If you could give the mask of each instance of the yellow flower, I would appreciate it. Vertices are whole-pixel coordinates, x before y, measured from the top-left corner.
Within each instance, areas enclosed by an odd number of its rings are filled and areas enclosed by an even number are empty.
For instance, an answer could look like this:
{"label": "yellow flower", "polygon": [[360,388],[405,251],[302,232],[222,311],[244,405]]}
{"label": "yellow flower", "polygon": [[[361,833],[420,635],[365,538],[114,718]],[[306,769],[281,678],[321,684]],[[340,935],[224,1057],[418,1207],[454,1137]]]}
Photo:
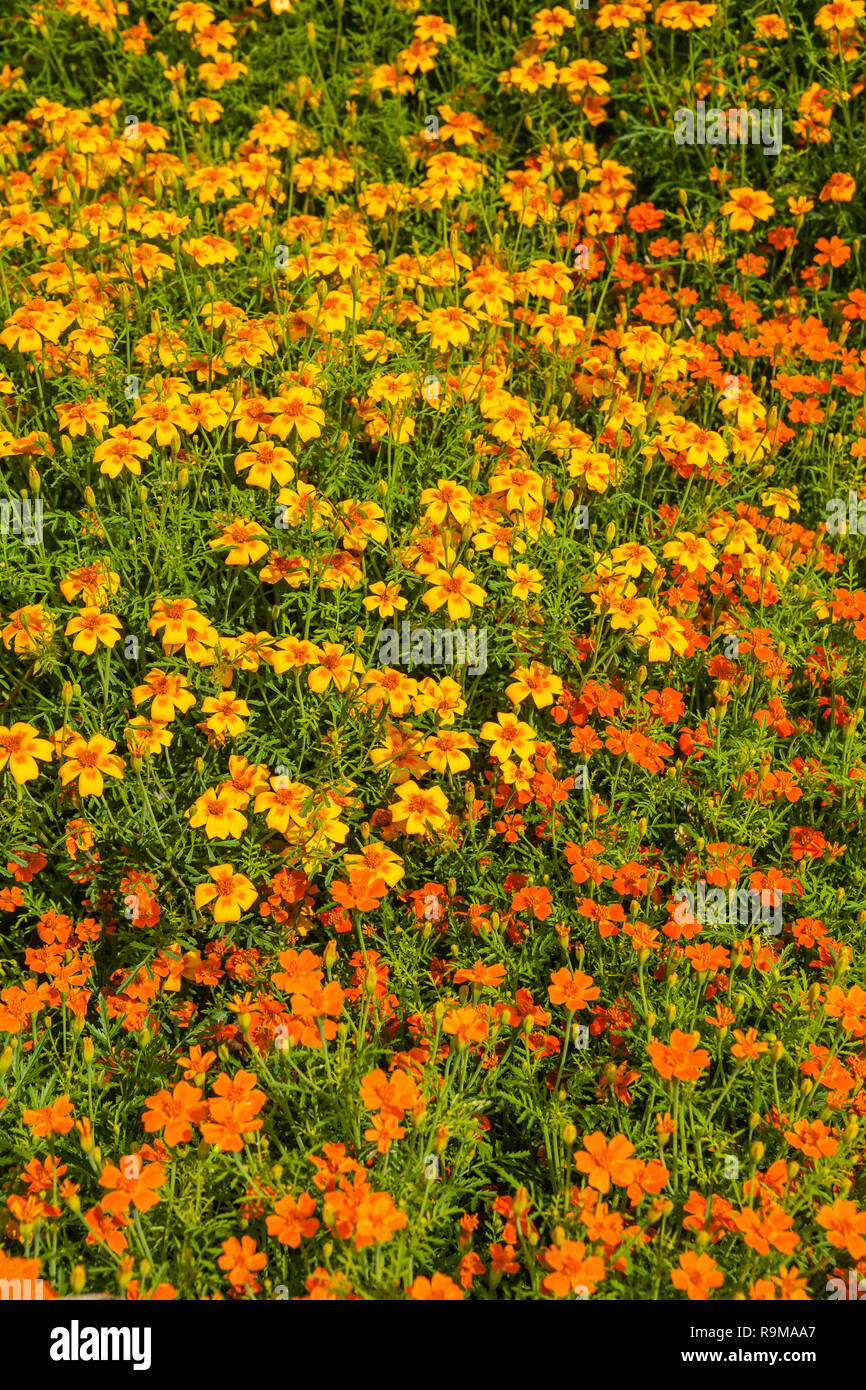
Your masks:
{"label": "yellow flower", "polygon": [[480,322],[474,315],[456,306],[443,306],[432,310],[428,316],[419,322],[415,331],[421,334],[429,334],[432,348],[437,351],[447,351],[450,347],[465,345],[470,342],[470,330],[477,330]]}
{"label": "yellow flower", "polygon": [[715,554],[707,541],[688,531],[677,531],[676,535],[677,539],[668,542],[664,545],[662,553],[665,558],[670,558],[691,574],[702,568],[708,571],[715,565]]}
{"label": "yellow flower", "polygon": [[638,578],[644,568],[651,573],[657,568],[657,562],[653,554],[647,547],[636,542],[632,542],[617,547],[612,551],[611,558],[626,576]]}
{"label": "yellow flower", "polygon": [[191,828],[204,828],[208,840],[232,838],[239,839],[248,823],[246,818],[239,808],[239,796],[230,785],[224,785],[219,788],[210,788],[197,798],[188,815]]}
{"label": "yellow flower", "polygon": [[250,908],[258,896],[252,883],[243,875],[234,873],[231,863],[209,867],[208,872],[213,880],[211,884],[199,884],[195,891],[195,904],[197,908],[212,902],[215,923],[240,920],[242,913]]}
{"label": "yellow flower", "polygon": [[98,641],[112,649],[120,638],[122,625],[116,616],[102,611],[95,606],[88,606],[68,622],[65,629],[65,636],[75,635],[73,649],[88,654],[94,654]]}
{"label": "yellow flower", "polygon": [[481,738],[492,743],[491,754],[502,763],[515,754],[522,759],[528,758],[534,752],[536,733],[528,723],[518,720],[513,714],[500,712],[496,717],[496,722],[488,721],[483,724],[481,730]]}
{"label": "yellow flower", "polygon": [[507,569],[506,573],[508,578],[512,580],[512,593],[514,597],[524,600],[531,594],[541,593],[543,588],[543,577],[540,571],[529,566],[523,562],[519,562],[515,567]]}
{"label": "yellow flower", "polygon": [[[261,525],[255,521],[236,518],[231,523],[224,525],[221,534],[208,542],[208,548],[228,550],[225,560],[226,565],[247,565],[256,561],[268,552],[267,533]],[[246,481],[251,482],[252,472]]]}
{"label": "yellow flower", "polygon": [[514,704],[519,705],[531,695],[536,708],[545,708],[552,704],[555,696],[559,695],[563,688],[561,679],[542,663],[532,661],[528,669],[519,667],[515,670],[513,682],[506,689],[506,694]]}
{"label": "yellow flower", "polygon": [[376,582],[370,586],[370,593],[363,601],[363,606],[369,611],[377,611],[379,617],[383,619],[392,616],[395,612],[404,610],[407,605],[407,600],[401,597],[401,586],[397,583]]}
{"label": "yellow flower", "polygon": [[204,700],[201,707],[203,713],[210,716],[206,721],[207,728],[220,735],[226,733],[235,736],[243,732],[246,726],[244,720],[249,717],[249,709],[247,703],[237,697],[234,691],[228,690],[217,698],[209,697]]}
{"label": "yellow flower", "polygon": [[440,774],[447,772],[454,774],[468,770],[472,764],[464,749],[477,749],[478,745],[469,735],[450,730],[443,730],[437,734],[427,738],[422,750],[432,770]]}
{"label": "yellow flower", "polygon": [[170,746],[173,740],[173,733],[160,721],[142,716],[137,716],[130,720],[125,731],[127,747],[132,755],[139,757],[153,755]]}
{"label": "yellow flower", "polygon": [[463,486],[445,479],[439,479],[437,487],[424,489],[421,494],[420,501],[427,509],[427,518],[436,525],[442,524],[450,513],[452,519],[460,527],[469,521],[471,514],[472,494]]}
{"label": "yellow flower", "polygon": [[731,190],[729,200],[721,206],[721,214],[729,217],[731,229],[747,231],[752,229],[756,220],[766,221],[774,215],[775,209],[772,200],[766,192],[745,187]]}
{"label": "yellow flower", "polygon": [[132,691],[133,702],[136,707],[145,701],[152,699],[151,715],[154,720],[161,723],[170,723],[175,719],[177,711],[185,713],[197,703],[194,694],[187,689],[187,677],[178,673],[167,673],[155,667],[145,675],[142,684],[134,687]]}
{"label": "yellow flower", "polygon": [[63,787],[78,779],[78,792],[82,797],[102,795],[104,788],[104,774],[123,779],[124,761],[112,752],[116,745],[114,741],[97,734],[87,741],[80,735],[74,734],[66,745],[66,760],[60,768],[60,779]]}
{"label": "yellow flower", "polygon": [[235,461],[235,472],[240,473],[247,470],[246,485],[268,489],[274,480],[282,487],[295,478],[294,470],[290,464],[295,461],[295,456],[286,448],[272,444],[269,440],[263,440],[254,444],[251,449],[237,455]]}
{"label": "yellow flower", "polygon": [[375,841],[368,841],[360,854],[344,855],[343,863],[351,869],[355,867],[365,869],[376,877],[380,878],[390,887],[394,886],[405,876],[402,861],[392,850]]}
{"label": "yellow flower", "polygon": [[10,727],[0,725],[0,769],[8,766],[16,783],[21,784],[38,776],[39,770],[36,759],[48,761],[53,757],[52,744],[47,740],[38,736],[37,730],[28,723],[17,722]]}
{"label": "yellow flower", "polygon": [[401,784],[397,790],[397,799],[390,808],[395,828],[406,834],[423,834],[430,828],[441,826],[446,820],[449,813],[447,800],[440,788],[422,789],[414,780],[410,779]]}
{"label": "yellow flower", "polygon": [[681,627],[673,617],[655,613],[644,618],[636,630],[637,634],[648,639],[648,659],[654,661],[669,661],[673,652],[682,656],[688,648],[688,641]]}
{"label": "yellow flower", "polygon": [[475,574],[463,565],[457,565],[452,574],[444,569],[437,569],[427,576],[427,582],[432,586],[423,597],[423,601],[431,611],[436,611],[447,603],[449,618],[453,621],[470,617],[473,605],[477,606],[483,604],[486,594],[485,590],[473,582]]}

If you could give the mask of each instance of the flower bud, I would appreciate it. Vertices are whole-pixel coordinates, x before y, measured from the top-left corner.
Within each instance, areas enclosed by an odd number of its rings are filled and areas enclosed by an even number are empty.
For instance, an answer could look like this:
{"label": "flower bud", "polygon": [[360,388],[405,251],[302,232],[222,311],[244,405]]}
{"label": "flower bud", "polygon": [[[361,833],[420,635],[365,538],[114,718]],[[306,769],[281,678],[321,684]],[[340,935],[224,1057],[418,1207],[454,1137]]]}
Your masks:
{"label": "flower bud", "polygon": [[514,1213],[518,1218],[528,1210],[530,1205],[530,1199],[527,1189],[523,1186],[519,1186],[515,1192],[512,1204]]}

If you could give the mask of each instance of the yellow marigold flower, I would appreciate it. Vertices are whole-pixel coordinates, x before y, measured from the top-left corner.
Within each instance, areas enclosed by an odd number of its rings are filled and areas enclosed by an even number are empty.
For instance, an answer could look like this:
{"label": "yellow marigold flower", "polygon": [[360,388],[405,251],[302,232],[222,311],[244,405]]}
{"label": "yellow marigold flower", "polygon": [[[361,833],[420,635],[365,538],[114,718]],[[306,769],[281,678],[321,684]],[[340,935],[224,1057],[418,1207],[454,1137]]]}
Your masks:
{"label": "yellow marigold flower", "polygon": [[137,716],[129,720],[125,732],[127,746],[131,754],[138,757],[154,755],[173,743],[173,733],[160,721],[142,716]]}
{"label": "yellow marigold flower", "polygon": [[436,525],[442,524],[449,514],[457,526],[462,526],[469,521],[471,514],[472,494],[463,486],[451,481],[439,478],[437,487],[424,489],[421,493],[420,500],[427,510],[427,518]]}
{"label": "yellow marigold flower", "polygon": [[145,701],[152,699],[151,716],[155,721],[166,724],[174,721],[178,710],[184,714],[196,704],[196,698],[188,688],[187,678],[183,674],[165,672],[158,668],[153,668],[144,676],[142,684],[133,687],[132,694],[133,702],[136,707]]}
{"label": "yellow marigold flower", "polygon": [[495,721],[486,721],[482,726],[480,733],[481,738],[492,743],[490,753],[502,763],[514,754],[520,759],[530,757],[535,748],[536,738],[535,732],[529,724],[518,719],[511,713],[499,712]]}
{"label": "yellow marigold flower", "polygon": [[363,673],[363,667],[356,653],[347,652],[344,645],[324,642],[316,653],[317,666],[308,675],[308,687],[317,694],[322,694],[332,682],[338,691],[345,692],[351,683],[357,683],[357,675]]}
{"label": "yellow marigold flower", "polygon": [[[246,565],[253,563],[267,553],[269,548],[266,530],[255,521],[237,518],[225,525],[220,535],[208,542],[209,548],[227,550],[224,562],[228,565]],[[251,474],[247,481],[251,481]]]}
{"label": "yellow marigold flower", "polygon": [[628,576],[638,578],[644,569],[651,573],[657,569],[657,562],[653,554],[647,547],[635,542],[630,542],[615,548],[611,553],[611,557],[615,564],[622,573]]}
{"label": "yellow marigold flower", "polygon": [[506,572],[507,576],[512,582],[512,593],[514,597],[524,600],[531,594],[541,593],[543,588],[543,575],[540,571],[522,562],[512,568],[508,568]]}
{"label": "yellow marigold flower", "polygon": [[80,595],[86,605],[99,607],[108,600],[109,594],[117,593],[120,583],[120,576],[108,568],[102,561],[68,572],[59,587],[68,604],[74,602]]}
{"label": "yellow marigold flower", "polygon": [[413,780],[409,779],[401,784],[397,789],[397,800],[391,805],[390,809],[395,827],[405,834],[424,834],[428,829],[440,827],[447,819],[449,813],[448,802],[443,792],[438,787],[423,789]]}
{"label": "yellow marigold flower", "polygon": [[715,555],[707,540],[688,531],[677,531],[676,539],[666,543],[662,551],[663,557],[672,559],[691,574],[702,568],[708,571],[712,569],[715,563]]}
{"label": "yellow marigold flower", "polygon": [[82,608],[82,611],[68,622],[65,629],[65,636],[74,635],[73,649],[88,654],[94,654],[98,641],[112,649],[121,636],[122,624],[117,617],[94,606]]}
{"label": "yellow marigold flower", "polygon": [[238,698],[234,691],[228,690],[216,698],[208,697],[203,700],[201,708],[203,713],[209,716],[205,722],[208,729],[216,733],[236,736],[244,731],[246,725],[244,721],[250,714],[246,701]]}
{"label": "yellow marigold flower", "polygon": [[855,29],[859,20],[863,19],[866,8],[863,0],[832,0],[832,3],[823,5],[817,12],[814,22],[816,26],[826,31],[834,30],[840,33]]}
{"label": "yellow marigold flower", "polygon": [[533,660],[528,668],[519,667],[515,670],[513,682],[506,688],[506,694],[514,704],[519,705],[531,695],[536,708],[545,708],[551,705],[555,697],[561,693],[563,687],[562,680],[543,664]]}
{"label": "yellow marigold flower", "polygon": [[37,760],[50,761],[53,755],[52,743],[38,735],[38,731],[28,723],[16,722],[10,727],[0,724],[0,770],[8,766],[16,783],[21,784],[26,781],[36,778],[39,774]]}
{"label": "yellow marigold flower", "polygon": [[318,405],[314,392],[308,387],[293,385],[269,401],[269,408],[275,415],[269,427],[269,433],[277,435],[281,440],[286,438],[290,431],[294,430],[300,440],[305,443],[320,436],[325,422],[325,414]]}
{"label": "yellow marigold flower", "polygon": [[423,601],[433,613],[447,603],[449,618],[453,621],[470,617],[472,612],[472,607],[482,605],[486,597],[486,591],[474,582],[474,573],[462,565],[456,565],[452,574],[444,569],[437,569],[427,576],[427,581],[431,586],[427,593],[423,595]]}
{"label": "yellow marigold flower", "polygon": [[44,610],[41,603],[30,603],[14,611],[0,635],[7,650],[11,647],[19,657],[27,652],[39,651],[40,646],[47,646],[54,634],[54,622]]}
{"label": "yellow marigold flower", "polygon": [[748,187],[732,189],[729,198],[721,207],[722,215],[729,217],[732,230],[748,231],[752,229],[756,220],[767,221],[775,214],[775,207],[769,195],[762,190],[754,190]]}
{"label": "yellow marigold flower", "polygon": [[437,351],[446,351],[452,347],[469,344],[471,332],[479,328],[479,320],[467,311],[456,306],[443,306],[434,309],[416,325],[416,332],[420,334],[429,334],[431,347]]}
{"label": "yellow marigold flower", "polygon": [[468,770],[472,763],[464,750],[478,748],[476,741],[467,734],[451,730],[442,730],[438,734],[429,736],[423,746],[422,751],[433,771],[442,774],[446,772],[454,774]]}
{"label": "yellow marigold flower", "polygon": [[219,788],[209,788],[196,800],[192,809],[187,812],[191,828],[204,828],[208,840],[215,839],[240,838],[248,823],[246,818],[239,808],[239,796],[230,785],[224,785]]}
{"label": "yellow marigold flower", "polygon": [[295,474],[291,464],[296,461],[295,456],[288,449],[273,444],[266,439],[253,444],[252,448],[237,455],[235,459],[235,470],[238,474],[247,470],[246,485],[268,489],[275,480],[280,486],[284,486],[294,479]]}
{"label": "yellow marigold flower", "polygon": [[126,426],[117,426],[110,430],[105,441],[98,446],[94,453],[94,460],[100,463],[100,472],[111,478],[117,477],[125,467],[133,476],[140,476],[141,472],[140,460],[149,456],[153,450],[141,437]]}
{"label": "yellow marigold flower", "polygon": [[73,734],[66,744],[65,752],[66,760],[61,766],[59,775],[63,787],[76,780],[81,797],[103,795],[105,774],[122,780],[125,763],[111,751],[116,747],[115,741],[98,734],[87,740],[77,734]]}
{"label": "yellow marigold flower", "polygon": [[291,825],[302,826],[305,818],[302,809],[312,798],[312,791],[306,784],[289,781],[283,774],[270,778],[270,787],[266,786],[258,791],[254,805],[254,811],[258,814],[266,811],[266,823],[269,828],[287,834]]}
{"label": "yellow marigold flower", "polygon": [[369,611],[376,611],[381,619],[392,616],[395,612],[404,610],[407,606],[407,600],[401,597],[401,586],[397,583],[378,582],[371,585],[369,595],[363,599],[363,606]]}
{"label": "yellow marigold flower", "polygon": [[648,659],[654,661],[669,661],[673,653],[683,655],[688,647],[688,641],[681,627],[673,617],[655,614],[646,616],[636,629],[637,634],[648,639]]}
{"label": "yellow marigold flower", "polygon": [[208,867],[208,873],[214,882],[197,885],[195,892],[195,904],[197,908],[213,902],[214,921],[218,923],[240,920],[242,913],[250,908],[258,896],[252,883],[243,874],[235,874],[231,863]]}
{"label": "yellow marigold flower", "polygon": [[355,867],[365,869],[374,876],[381,879],[390,887],[394,887],[404,876],[403,863],[399,856],[387,847],[375,841],[369,841],[359,854],[346,854],[342,862],[350,869]]}

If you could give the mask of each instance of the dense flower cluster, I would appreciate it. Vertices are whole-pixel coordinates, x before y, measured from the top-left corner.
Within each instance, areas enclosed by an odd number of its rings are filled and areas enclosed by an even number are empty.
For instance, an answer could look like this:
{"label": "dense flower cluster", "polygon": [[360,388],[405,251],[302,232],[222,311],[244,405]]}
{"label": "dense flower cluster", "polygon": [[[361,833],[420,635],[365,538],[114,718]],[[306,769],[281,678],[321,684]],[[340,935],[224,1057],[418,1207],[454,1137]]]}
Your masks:
{"label": "dense flower cluster", "polygon": [[[442,18],[410,0],[372,8],[366,41],[298,0],[254,0],[243,12],[182,0],[157,33],[122,0],[49,0],[16,17],[0,84],[0,440],[2,484],[0,1007],[0,1277],[46,1279],[46,1296],[110,1287],[130,1298],[824,1298],[828,1277],[866,1270],[861,1124],[866,1111],[864,792],[866,299],[861,273],[864,0],[834,0],[809,19],[738,13],[742,44],[715,3],[641,0],[535,10],[517,25],[458,2]],[[783,149],[673,144],[674,110],[712,102],[743,135],[750,109],[783,108]],[[56,55],[67,46],[80,58],[72,97]]]}

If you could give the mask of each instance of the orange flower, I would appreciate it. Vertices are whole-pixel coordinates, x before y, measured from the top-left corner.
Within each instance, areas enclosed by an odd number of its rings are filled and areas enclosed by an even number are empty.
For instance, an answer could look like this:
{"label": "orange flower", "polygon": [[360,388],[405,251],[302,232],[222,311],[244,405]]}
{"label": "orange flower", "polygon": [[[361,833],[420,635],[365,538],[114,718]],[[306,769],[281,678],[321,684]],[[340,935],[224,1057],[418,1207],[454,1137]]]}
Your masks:
{"label": "orange flower", "polygon": [[749,1207],[734,1216],[736,1226],[742,1234],[746,1245],[763,1255],[769,1254],[772,1246],[784,1254],[790,1254],[799,1242],[799,1236],[790,1229],[793,1225],[793,1217],[789,1216],[779,1204],[771,1203],[759,1214]]}
{"label": "orange flower", "polygon": [[551,975],[551,983],[548,987],[548,993],[551,1003],[564,1005],[571,1013],[588,1007],[589,1003],[599,997],[600,991],[594,984],[593,977],[578,971],[572,972],[564,967]]}
{"label": "orange flower", "polygon": [[408,1218],[405,1213],[397,1209],[389,1193],[370,1193],[362,1199],[357,1209],[355,1228],[355,1246],[356,1250],[390,1241],[392,1235],[406,1226]]}
{"label": "orange flower", "polygon": [[174,1088],[173,1094],[164,1089],[145,1100],[146,1111],[142,1116],[142,1123],[146,1133],[153,1133],[164,1128],[164,1141],[170,1148],[178,1143],[190,1141],[193,1137],[192,1124],[199,1124],[204,1118],[206,1107],[201,1099],[202,1091],[182,1080]]}
{"label": "orange flower", "polygon": [[653,1065],[661,1077],[681,1081],[693,1081],[710,1062],[709,1053],[703,1049],[695,1050],[700,1039],[700,1035],[697,1031],[687,1034],[675,1029],[668,1044],[655,1041],[649,1044],[647,1050]]}
{"label": "orange flower", "polygon": [[277,1201],[274,1206],[275,1215],[269,1215],[266,1222],[268,1233],[276,1237],[280,1243],[285,1244],[294,1249],[298,1248],[302,1237],[307,1238],[311,1237],[319,1227],[320,1221],[314,1217],[315,1201],[308,1193],[304,1192],[296,1199],[292,1195],[288,1195]]}
{"label": "orange flower", "polygon": [[712,1290],[720,1287],[723,1283],[723,1275],[711,1256],[705,1253],[684,1252],[680,1255],[679,1267],[672,1270],[670,1277],[675,1288],[686,1293],[690,1301],[704,1301],[708,1299]]}
{"label": "orange flower", "polygon": [[822,1206],[817,1215],[818,1223],[827,1231],[827,1239],[832,1246],[846,1248],[852,1259],[860,1260],[866,1257],[866,1212],[859,1211],[855,1203],[849,1200],[837,1199],[830,1205]]}
{"label": "orange flower", "polygon": [[609,1143],[599,1130],[584,1138],[582,1150],[575,1153],[574,1160],[576,1168],[588,1176],[589,1185],[603,1195],[609,1191],[612,1181],[615,1185],[626,1187],[632,1182],[641,1165],[639,1160],[633,1159],[634,1147],[623,1135],[617,1133]]}
{"label": "orange flower", "polygon": [[73,1127],[73,1108],[69,1097],[64,1095],[50,1105],[39,1109],[25,1109],[22,1113],[22,1122],[32,1129],[34,1137],[49,1137],[68,1133]]}
{"label": "orange flower", "polygon": [[408,1292],[410,1299],[417,1301],[458,1301],[463,1300],[465,1296],[463,1290],[447,1276],[440,1273],[434,1273],[431,1279],[421,1276],[417,1276],[409,1287]]}
{"label": "orange flower", "polygon": [[233,1237],[222,1242],[223,1255],[217,1261],[219,1267],[225,1271],[229,1282],[233,1289],[247,1288],[250,1293],[258,1292],[260,1288],[254,1274],[265,1266],[267,1257],[265,1253],[257,1252],[256,1243],[251,1237],[244,1235],[240,1241]]}
{"label": "orange flower", "polygon": [[593,1255],[587,1256],[585,1242],[564,1239],[558,1247],[554,1246],[544,1252],[544,1259],[553,1272],[542,1281],[542,1289],[558,1298],[566,1297],[569,1293],[594,1293],[597,1284],[605,1277],[604,1263],[600,1257]]}
{"label": "orange flower", "polygon": [[160,1199],[155,1189],[164,1185],[165,1176],[162,1166],[156,1162],[142,1166],[139,1155],[128,1155],[121,1160],[122,1168],[111,1165],[105,1166],[100,1177],[100,1186],[109,1189],[107,1196],[101,1201],[104,1211],[114,1212],[125,1211],[132,1203],[138,1211],[146,1211],[157,1205]]}
{"label": "orange flower", "polygon": [[442,1027],[444,1032],[457,1038],[458,1051],[465,1051],[470,1043],[483,1041],[487,1035],[488,1027],[486,1012],[483,1006],[476,1008],[467,1006],[453,1009],[444,1015]]}
{"label": "orange flower", "polygon": [[367,911],[375,910],[388,891],[385,882],[373,873],[362,868],[355,868],[350,871],[348,884],[341,880],[333,880],[330,886],[332,897],[342,906],[350,910]]}

